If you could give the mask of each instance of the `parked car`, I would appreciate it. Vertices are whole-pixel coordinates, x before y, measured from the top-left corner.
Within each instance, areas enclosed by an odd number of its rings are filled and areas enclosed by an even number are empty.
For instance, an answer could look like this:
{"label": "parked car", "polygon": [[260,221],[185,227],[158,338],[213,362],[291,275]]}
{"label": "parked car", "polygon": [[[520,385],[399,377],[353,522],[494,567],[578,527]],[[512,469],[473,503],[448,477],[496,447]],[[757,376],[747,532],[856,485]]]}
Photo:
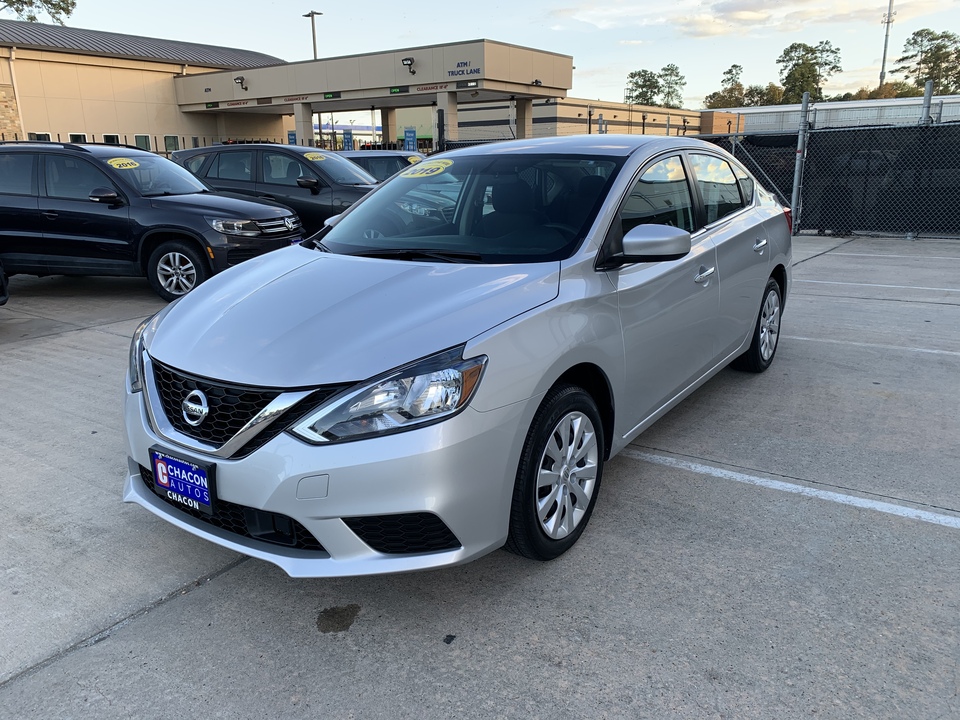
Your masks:
{"label": "parked car", "polygon": [[343,212],[373,188],[378,181],[361,168],[338,154],[301,146],[266,144],[239,144],[207,147],[174,152],[171,158],[220,191],[274,201],[292,209],[301,218],[307,235],[320,231],[325,220]]}
{"label": "parked car", "polygon": [[425,159],[426,155],[419,152],[392,150],[347,150],[338,153],[358,165],[379,181],[383,181],[404,169]]}
{"label": "parked car", "polygon": [[[276,564],[293,576],[341,576],[416,570],[462,563],[502,546],[527,557],[547,561],[572,547],[586,527],[600,491],[604,463],[727,364],[761,373],[776,356],[782,310],[790,289],[791,245],[789,214],[734,158],[706,142],[677,137],[586,136],[506,142],[464,149],[416,164],[395,176],[300,246],[269,254],[215,279],[142,324],[132,340],[125,406],[128,458],[124,497],[200,538]],[[442,185],[459,189],[452,212],[436,215],[405,210]]]}
{"label": "parked car", "polygon": [[179,166],[157,155],[127,146],[54,143],[0,142],[0,257],[8,274],[115,275],[146,276],[158,295],[169,301],[185,294],[214,274],[241,261],[302,240],[300,220],[286,208],[216,195],[209,187]]}
{"label": "parked car", "polygon": [[8,280],[4,270],[2,262],[0,262],[0,305],[4,305],[8,300],[9,296],[8,291]]}

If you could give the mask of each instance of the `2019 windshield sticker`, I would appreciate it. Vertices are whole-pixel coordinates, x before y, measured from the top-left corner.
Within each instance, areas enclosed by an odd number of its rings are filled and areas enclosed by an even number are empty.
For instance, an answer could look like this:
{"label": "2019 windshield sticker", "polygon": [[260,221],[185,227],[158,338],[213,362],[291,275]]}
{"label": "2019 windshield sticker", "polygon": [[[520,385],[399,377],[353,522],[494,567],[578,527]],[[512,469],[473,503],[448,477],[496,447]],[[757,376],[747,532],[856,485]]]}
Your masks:
{"label": "2019 windshield sticker", "polygon": [[321,153],[311,152],[304,155],[305,159],[316,162],[324,161],[327,157]]}
{"label": "2019 windshield sticker", "polygon": [[435,160],[426,160],[418,163],[400,172],[400,176],[405,177],[419,178],[428,177],[440,174],[446,171],[449,167],[453,165],[453,161],[444,159],[439,159]]}
{"label": "2019 windshield sticker", "polygon": [[127,158],[113,158],[106,161],[113,168],[122,170],[133,169],[139,167],[139,163],[134,160]]}
{"label": "2019 windshield sticker", "polygon": [[407,159],[408,161],[411,165],[416,164],[421,162],[422,158],[421,158],[417,156],[409,156]]}

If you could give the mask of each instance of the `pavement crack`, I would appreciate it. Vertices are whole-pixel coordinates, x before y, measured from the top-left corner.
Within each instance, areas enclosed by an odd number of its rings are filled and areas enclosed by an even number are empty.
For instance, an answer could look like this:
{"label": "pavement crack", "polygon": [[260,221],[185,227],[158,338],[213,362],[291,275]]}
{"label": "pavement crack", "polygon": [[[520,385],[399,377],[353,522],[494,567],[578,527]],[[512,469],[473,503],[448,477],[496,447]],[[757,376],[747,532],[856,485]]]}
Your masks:
{"label": "pavement crack", "polygon": [[135,620],[145,616],[160,607],[177,598],[187,595],[211,581],[229,572],[252,558],[245,556],[241,557],[212,572],[190,581],[176,588],[164,596],[129,614],[105,628],[80,640],[48,657],[14,674],[0,682],[0,691],[21,678],[31,675],[47,667],[77,651],[93,646],[107,639],[114,633]]}
{"label": "pavement crack", "polygon": [[794,262],[792,267],[796,267],[804,263],[830,253],[845,245],[858,239],[857,237],[852,237],[833,247],[811,256]]}

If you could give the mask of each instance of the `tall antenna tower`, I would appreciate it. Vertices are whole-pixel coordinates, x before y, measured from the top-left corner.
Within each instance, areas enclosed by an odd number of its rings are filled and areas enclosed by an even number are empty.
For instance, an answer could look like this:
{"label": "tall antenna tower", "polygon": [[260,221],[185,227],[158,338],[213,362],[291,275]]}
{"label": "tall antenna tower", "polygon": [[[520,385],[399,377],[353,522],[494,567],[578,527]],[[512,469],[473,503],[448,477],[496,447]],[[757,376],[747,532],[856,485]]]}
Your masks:
{"label": "tall antenna tower", "polygon": [[885,31],[883,55],[880,74],[880,87],[882,87],[885,81],[886,72],[885,71],[890,31],[890,27],[894,20],[896,13],[893,9],[894,0],[889,0],[888,12],[883,15],[882,24],[886,25]]}

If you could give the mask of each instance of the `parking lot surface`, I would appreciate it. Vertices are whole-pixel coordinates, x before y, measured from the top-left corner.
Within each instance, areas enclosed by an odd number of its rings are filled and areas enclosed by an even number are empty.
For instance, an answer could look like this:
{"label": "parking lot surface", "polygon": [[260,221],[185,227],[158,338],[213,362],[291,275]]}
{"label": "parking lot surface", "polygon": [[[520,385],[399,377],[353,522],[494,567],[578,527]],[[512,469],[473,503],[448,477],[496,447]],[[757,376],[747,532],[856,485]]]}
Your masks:
{"label": "parking lot surface", "polygon": [[641,436],[608,466],[592,523],[572,552],[540,565],[499,551],[463,567],[417,574],[332,580],[292,580],[270,564],[226,552],[119,500],[125,464],[120,403],[130,335],[139,321],[163,306],[142,279],[13,277],[9,303],[0,309],[0,508],[0,717],[418,718],[943,718],[960,717],[960,280],[960,241],[797,237],[793,294],[787,300],[778,355],[769,372],[756,376],[725,370]]}

